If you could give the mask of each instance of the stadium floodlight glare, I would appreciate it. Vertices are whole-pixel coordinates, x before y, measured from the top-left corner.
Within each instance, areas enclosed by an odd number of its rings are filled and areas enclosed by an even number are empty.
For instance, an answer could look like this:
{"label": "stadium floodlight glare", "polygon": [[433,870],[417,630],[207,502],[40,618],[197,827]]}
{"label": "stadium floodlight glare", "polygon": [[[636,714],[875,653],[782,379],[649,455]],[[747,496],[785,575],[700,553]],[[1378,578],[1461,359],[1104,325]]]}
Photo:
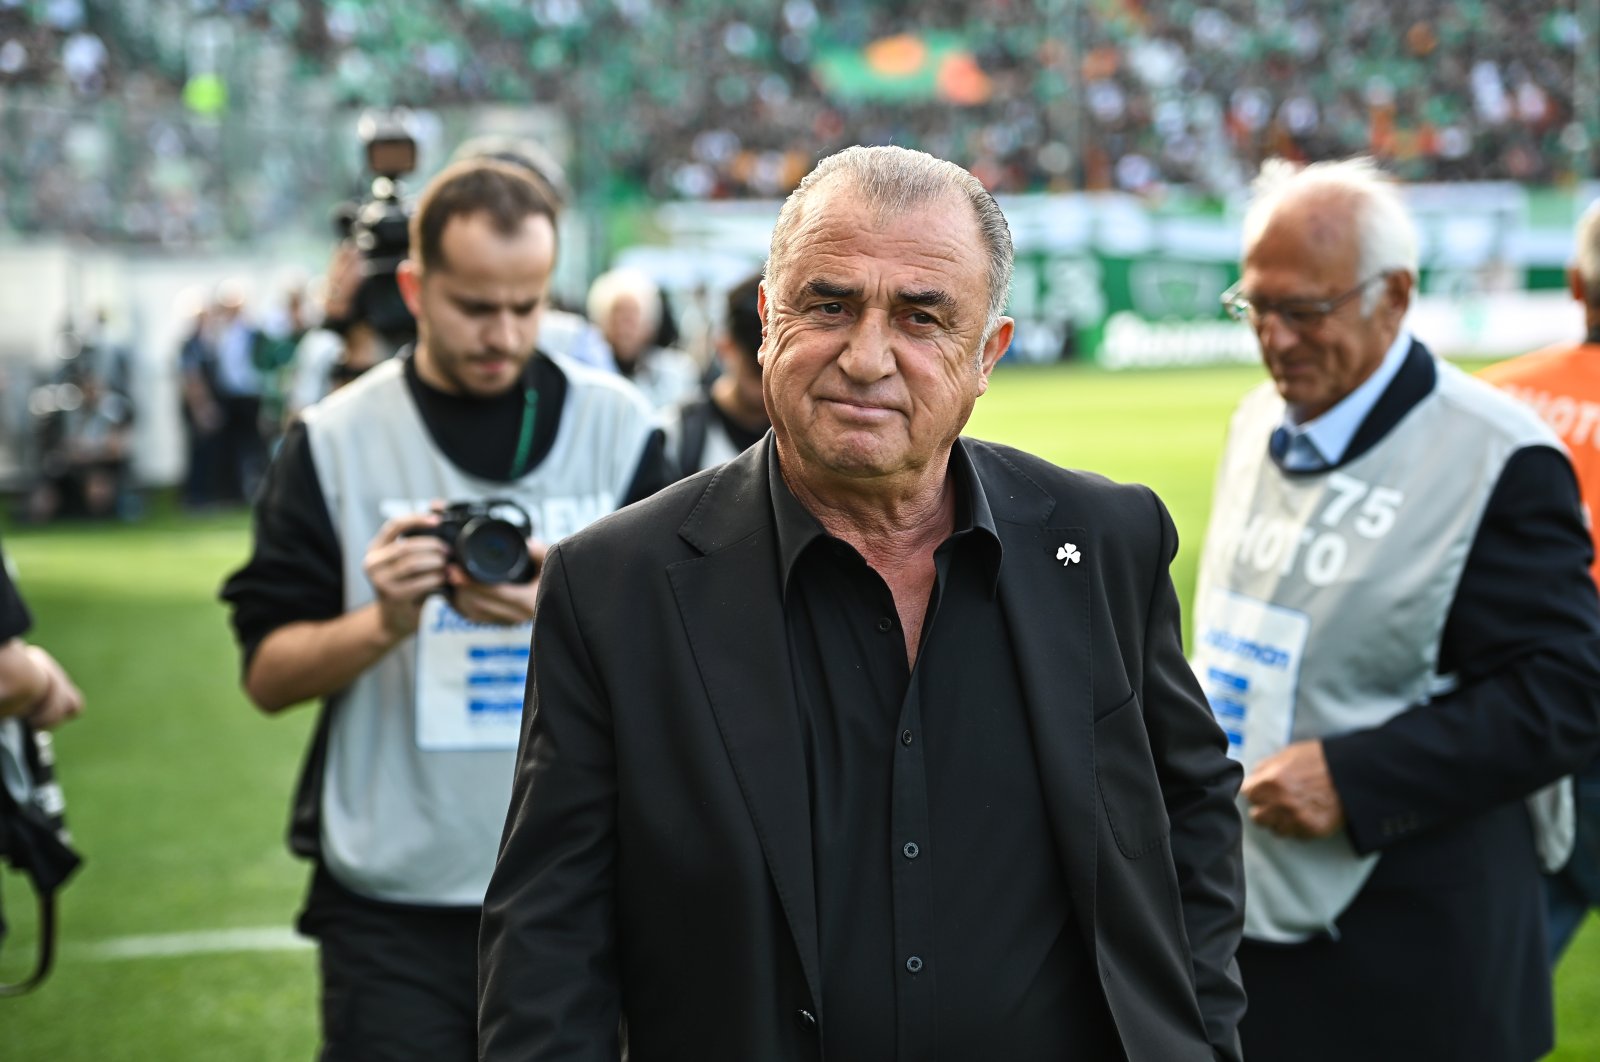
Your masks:
{"label": "stadium floodlight glare", "polygon": [[1237,321],[1249,323],[1253,327],[1259,328],[1267,314],[1276,313],[1285,324],[1294,331],[1302,332],[1314,329],[1339,307],[1350,301],[1376,281],[1385,278],[1389,274],[1385,270],[1368,277],[1344,293],[1330,299],[1318,300],[1289,300],[1274,302],[1262,301],[1240,291],[1242,281],[1235,284],[1220,295],[1221,303],[1228,316]]}

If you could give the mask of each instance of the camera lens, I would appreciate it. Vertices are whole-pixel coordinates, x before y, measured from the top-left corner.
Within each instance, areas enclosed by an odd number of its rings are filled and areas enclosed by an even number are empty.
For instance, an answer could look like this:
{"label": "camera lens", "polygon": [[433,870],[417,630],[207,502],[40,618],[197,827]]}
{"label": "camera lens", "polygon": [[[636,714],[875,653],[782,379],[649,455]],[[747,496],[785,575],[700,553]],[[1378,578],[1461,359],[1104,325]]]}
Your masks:
{"label": "camera lens", "polygon": [[491,517],[478,517],[469,521],[463,528],[456,542],[456,551],[462,566],[473,579],[486,583],[525,582],[532,579],[532,564],[526,541],[519,530],[507,521]]}

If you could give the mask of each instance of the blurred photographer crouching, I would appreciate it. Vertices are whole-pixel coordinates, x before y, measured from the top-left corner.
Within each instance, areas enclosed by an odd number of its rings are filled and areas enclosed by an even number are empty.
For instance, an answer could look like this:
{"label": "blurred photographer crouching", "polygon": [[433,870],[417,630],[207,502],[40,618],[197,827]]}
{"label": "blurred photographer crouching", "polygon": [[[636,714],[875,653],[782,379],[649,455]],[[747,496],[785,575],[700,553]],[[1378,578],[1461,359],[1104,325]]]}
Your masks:
{"label": "blurred photographer crouching", "polygon": [[133,408],[126,396],[109,388],[98,368],[77,368],[65,382],[37,389],[29,404],[39,419],[35,430],[39,448],[39,478],[28,498],[28,518],[34,522],[46,522],[62,514],[101,519],[127,512],[128,478],[132,450]]}
{"label": "blurred photographer crouching", "polygon": [[[397,271],[398,288],[416,321],[417,341],[310,409],[287,433],[256,507],[253,555],[223,588],[244,655],[244,689],[264,712],[323,698],[322,714],[295,802],[290,847],[317,865],[299,928],[321,943],[324,1060],[367,1058],[475,1059],[476,943],[479,911],[508,806],[530,643],[537,566],[549,544],[666,482],[661,436],[643,399],[618,377],[534,349],[557,252],[553,200],[546,185],[522,167],[480,158],[448,167],[425,188],[410,224],[410,255]],[[505,566],[508,526],[530,564]],[[500,522],[471,545],[482,520]]]}

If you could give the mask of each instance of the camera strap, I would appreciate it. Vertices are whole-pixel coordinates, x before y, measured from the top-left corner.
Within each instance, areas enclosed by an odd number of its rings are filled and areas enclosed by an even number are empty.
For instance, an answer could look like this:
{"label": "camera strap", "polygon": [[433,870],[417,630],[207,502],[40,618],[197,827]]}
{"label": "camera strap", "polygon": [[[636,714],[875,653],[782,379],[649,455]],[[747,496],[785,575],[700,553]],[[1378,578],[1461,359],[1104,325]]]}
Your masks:
{"label": "camera strap", "polygon": [[[81,864],[81,858],[71,849],[64,821],[64,802],[54,778],[54,757],[47,734],[37,734],[22,720],[11,720],[12,737],[21,737],[19,742],[0,741],[0,759],[17,756],[7,773],[23,772],[19,776],[30,780],[31,790],[26,801],[19,801],[0,778],[0,862],[8,863],[31,879],[39,903],[38,952],[34,970],[24,981],[0,984],[0,998],[21,995],[40,985],[53,965],[56,933],[55,893]],[[4,937],[4,921],[0,918],[0,938]]]}
{"label": "camera strap", "polygon": [[524,407],[516,452],[510,471],[510,479],[520,479],[529,470],[525,467],[530,457],[533,444],[537,412],[538,393],[537,389],[529,387],[524,392]]}

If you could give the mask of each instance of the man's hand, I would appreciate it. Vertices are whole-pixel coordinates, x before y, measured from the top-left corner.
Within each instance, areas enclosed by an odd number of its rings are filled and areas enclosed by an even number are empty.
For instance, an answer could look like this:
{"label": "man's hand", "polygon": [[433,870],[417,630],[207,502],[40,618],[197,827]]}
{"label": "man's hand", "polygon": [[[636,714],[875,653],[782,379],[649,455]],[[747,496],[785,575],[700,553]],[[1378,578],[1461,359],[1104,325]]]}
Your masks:
{"label": "man's hand", "polygon": [[431,536],[406,536],[405,532],[438,525],[436,512],[396,517],[386,522],[369,546],[362,566],[375,592],[380,617],[385,631],[397,640],[413,634],[419,625],[422,606],[427,595],[445,587],[448,546],[439,538]]}
{"label": "man's hand", "polygon": [[[486,584],[475,581],[459,566],[453,564],[448,567],[448,580],[453,592],[452,605],[462,615],[472,622],[499,625],[517,625],[531,620],[539,584],[538,578],[527,584]],[[537,540],[528,540],[529,554],[541,571],[549,548]]]}
{"label": "man's hand", "polygon": [[28,713],[27,721],[37,729],[51,730],[81,714],[84,706],[83,695],[53,656],[41,647],[30,645],[26,649],[30,658],[47,678],[46,690]]}
{"label": "man's hand", "polygon": [[351,241],[345,240],[337,244],[331,257],[325,280],[324,303],[324,316],[328,322],[341,322],[347,320],[353,312],[355,299],[364,278],[362,255]]}
{"label": "man's hand", "polygon": [[1306,839],[1326,837],[1340,829],[1344,822],[1342,804],[1333,783],[1321,741],[1300,741],[1293,744],[1259,762],[1242,783],[1241,792],[1251,805],[1250,816],[1252,821],[1279,836]]}

